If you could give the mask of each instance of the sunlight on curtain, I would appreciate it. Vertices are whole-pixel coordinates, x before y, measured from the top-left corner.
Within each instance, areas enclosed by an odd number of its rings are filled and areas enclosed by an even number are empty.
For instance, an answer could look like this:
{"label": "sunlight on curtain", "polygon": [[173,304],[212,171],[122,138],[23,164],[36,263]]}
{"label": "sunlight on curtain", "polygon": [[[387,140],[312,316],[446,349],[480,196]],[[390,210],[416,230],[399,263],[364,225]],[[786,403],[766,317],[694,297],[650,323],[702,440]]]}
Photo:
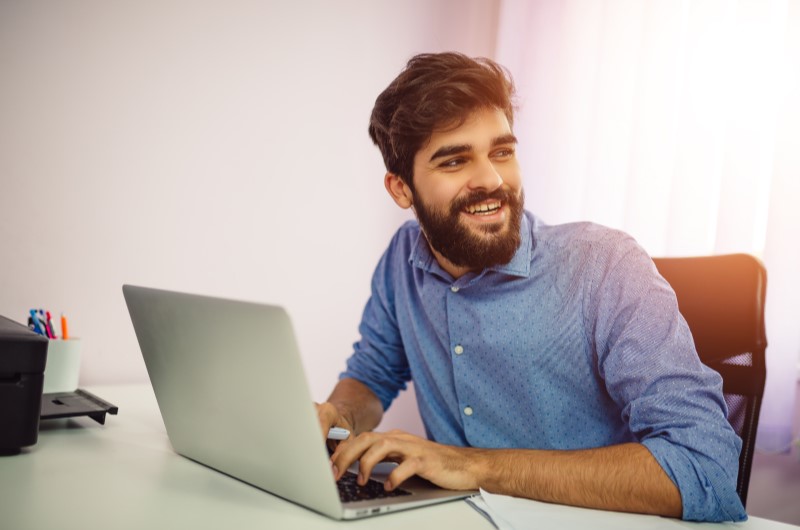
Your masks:
{"label": "sunlight on curtain", "polygon": [[791,427],[800,339],[800,151],[800,0],[697,1],[585,0],[546,1],[504,0],[501,5],[496,59],[510,69],[517,83],[520,108],[514,130],[520,139],[519,156],[526,175],[527,207],[551,223],[590,220],[630,232],[653,255],[666,256],[745,252],[759,256],[766,262],[769,283],[767,296],[768,378],[759,431],[759,446],[770,451],[787,449],[792,437]]}

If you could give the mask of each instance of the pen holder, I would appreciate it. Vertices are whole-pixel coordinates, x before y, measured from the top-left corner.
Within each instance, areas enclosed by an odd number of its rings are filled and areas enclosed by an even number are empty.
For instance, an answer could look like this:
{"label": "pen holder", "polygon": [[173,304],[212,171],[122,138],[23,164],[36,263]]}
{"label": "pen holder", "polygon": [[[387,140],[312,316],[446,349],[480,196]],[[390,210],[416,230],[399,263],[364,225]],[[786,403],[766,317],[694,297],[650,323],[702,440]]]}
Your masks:
{"label": "pen holder", "polygon": [[44,377],[43,393],[73,392],[77,389],[80,370],[80,348],[81,344],[79,339],[70,338],[66,340],[54,339],[49,341]]}

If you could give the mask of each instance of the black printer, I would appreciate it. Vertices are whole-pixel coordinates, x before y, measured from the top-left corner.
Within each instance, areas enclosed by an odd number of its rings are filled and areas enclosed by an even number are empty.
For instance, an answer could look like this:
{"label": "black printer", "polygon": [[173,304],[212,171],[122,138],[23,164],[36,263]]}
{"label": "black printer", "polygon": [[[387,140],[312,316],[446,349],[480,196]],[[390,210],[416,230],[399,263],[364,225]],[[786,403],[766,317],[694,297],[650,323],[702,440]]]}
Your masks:
{"label": "black printer", "polygon": [[48,339],[38,334],[21,324],[0,316],[0,456],[18,454],[22,447],[37,443],[44,376],[48,344]]}

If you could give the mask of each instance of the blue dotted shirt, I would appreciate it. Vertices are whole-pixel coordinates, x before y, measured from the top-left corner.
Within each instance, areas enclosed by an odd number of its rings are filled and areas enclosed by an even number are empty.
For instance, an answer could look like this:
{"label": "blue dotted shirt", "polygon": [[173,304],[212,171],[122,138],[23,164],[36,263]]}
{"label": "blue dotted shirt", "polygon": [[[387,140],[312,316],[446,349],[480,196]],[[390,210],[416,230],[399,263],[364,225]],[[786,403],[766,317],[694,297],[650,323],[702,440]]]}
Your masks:
{"label": "blue dotted shirt", "polygon": [[421,416],[429,438],[444,444],[492,448],[580,449],[637,441],[645,445],[681,491],[684,519],[715,521],[747,519],[735,487],[741,443],[727,422],[719,375],[699,362],[688,326],[680,315],[674,293],[657,272],[650,258],[629,235],[590,223],[548,226],[526,211],[521,227],[521,244],[511,262],[454,279],[437,264],[415,220],[400,227],[376,269],[360,328],[361,337],[341,376],[363,381],[380,399],[385,409],[413,377]]}

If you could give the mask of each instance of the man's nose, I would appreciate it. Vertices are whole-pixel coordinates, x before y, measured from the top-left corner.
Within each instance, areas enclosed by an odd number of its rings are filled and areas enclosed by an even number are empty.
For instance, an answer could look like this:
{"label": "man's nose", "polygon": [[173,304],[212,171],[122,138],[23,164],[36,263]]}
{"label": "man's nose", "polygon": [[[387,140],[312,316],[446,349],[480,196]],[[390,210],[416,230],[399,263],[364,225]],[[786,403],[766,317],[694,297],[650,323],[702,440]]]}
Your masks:
{"label": "man's nose", "polygon": [[476,165],[468,183],[469,189],[483,189],[492,191],[500,187],[504,182],[502,177],[495,166],[488,160]]}

